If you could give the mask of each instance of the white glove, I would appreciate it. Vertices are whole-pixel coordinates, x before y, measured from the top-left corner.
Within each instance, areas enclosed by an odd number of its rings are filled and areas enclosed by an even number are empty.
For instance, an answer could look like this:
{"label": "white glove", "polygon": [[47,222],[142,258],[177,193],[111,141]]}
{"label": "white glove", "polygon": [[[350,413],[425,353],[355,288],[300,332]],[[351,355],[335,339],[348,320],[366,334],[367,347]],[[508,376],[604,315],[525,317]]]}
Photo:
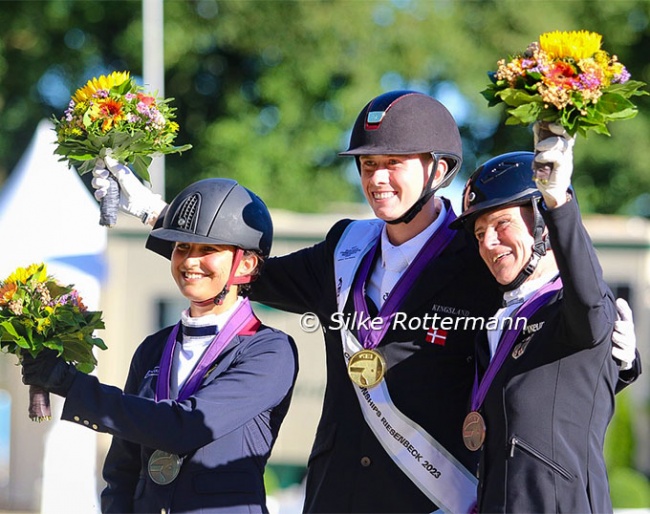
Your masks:
{"label": "white glove", "polygon": [[[573,170],[573,147],[575,143],[575,138],[569,135],[561,125],[553,123],[542,125],[537,121],[533,126],[535,149],[535,154],[533,166],[535,170],[534,178],[538,188],[542,195],[546,204],[550,208],[555,208],[567,202],[567,191],[571,183],[571,178]],[[540,136],[544,137],[543,132],[551,132],[551,136],[540,140]]]}
{"label": "white glove", "polygon": [[160,195],[154,193],[144,185],[140,181],[127,166],[120,163],[112,157],[107,155],[104,159],[97,159],[93,172],[92,187],[95,188],[94,196],[99,201],[107,194],[109,185],[108,178],[111,174],[118,182],[120,190],[119,210],[125,213],[140,218],[142,222],[153,226],[157,218],[166,205]]}
{"label": "white glove", "polygon": [[621,298],[616,299],[617,313],[617,320],[615,321],[612,339],[613,346],[612,351],[612,356],[621,363],[619,367],[621,371],[631,369],[636,356],[636,340],[632,312],[627,302]]}

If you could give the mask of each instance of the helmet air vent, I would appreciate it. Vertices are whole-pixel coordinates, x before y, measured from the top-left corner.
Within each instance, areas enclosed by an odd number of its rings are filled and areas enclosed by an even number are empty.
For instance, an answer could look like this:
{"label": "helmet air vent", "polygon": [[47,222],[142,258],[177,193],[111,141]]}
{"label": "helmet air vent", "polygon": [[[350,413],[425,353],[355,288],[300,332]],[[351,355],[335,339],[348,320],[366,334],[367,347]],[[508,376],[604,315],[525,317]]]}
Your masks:
{"label": "helmet air vent", "polygon": [[200,206],[200,195],[198,192],[187,197],[179,207],[175,225],[177,229],[193,233],[195,232],[198,218],[198,214]]}

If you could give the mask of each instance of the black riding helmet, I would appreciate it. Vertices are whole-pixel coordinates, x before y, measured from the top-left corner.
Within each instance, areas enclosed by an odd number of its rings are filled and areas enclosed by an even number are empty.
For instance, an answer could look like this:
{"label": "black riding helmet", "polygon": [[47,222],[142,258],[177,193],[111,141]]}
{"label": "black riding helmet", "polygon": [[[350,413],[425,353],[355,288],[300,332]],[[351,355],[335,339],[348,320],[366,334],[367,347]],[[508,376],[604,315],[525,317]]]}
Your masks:
{"label": "black riding helmet", "polygon": [[223,292],[214,299],[215,303],[220,303],[231,285],[249,283],[253,277],[233,277],[244,251],[256,251],[263,259],[269,256],[272,244],[273,230],[271,216],[264,202],[255,194],[232,179],[218,178],[211,178],[198,181],[187,187],[177,195],[158,220],[146,243],[147,248],[171,260],[175,242],[198,243],[233,246],[237,248],[234,259],[230,277]]}
{"label": "black riding helmet", "polygon": [[532,167],[534,153],[521,151],[502,154],[487,161],[475,170],[465,184],[463,192],[462,214],[449,226],[456,229],[464,227],[473,233],[473,228],[476,218],[489,210],[528,203],[534,198],[541,198],[541,194],[534,181]]}
{"label": "black riding helmet", "polygon": [[[371,100],[360,112],[353,127],[348,149],[338,155],[355,156],[359,168],[359,155],[404,155],[430,153],[434,160],[434,172],[441,157],[447,160],[450,167],[442,182],[436,189],[449,185],[460,168],[462,161],[462,147],[460,135],[456,122],[443,104],[428,95],[413,91],[399,90],[385,93]],[[436,191],[431,186],[435,173],[432,173],[418,200],[405,214],[389,223],[409,223]]]}
{"label": "black riding helmet", "polygon": [[198,181],[187,187],[177,195],[165,211],[161,224],[159,219],[147,242],[147,248],[169,259],[176,241],[228,245],[259,252],[263,257],[269,257],[273,235],[272,219],[266,206],[258,196],[232,179],[218,178],[211,178]]}
{"label": "black riding helmet", "polygon": [[511,152],[492,158],[477,168],[466,182],[463,193],[463,213],[450,224],[450,228],[459,229],[465,228],[473,235],[476,218],[489,211],[519,205],[532,204],[534,219],[533,235],[534,243],[529,261],[510,284],[500,286],[504,291],[513,290],[520,286],[535,269],[540,259],[549,247],[548,239],[543,235],[545,227],[538,205],[541,199],[541,194],[534,181],[532,168],[534,152]]}

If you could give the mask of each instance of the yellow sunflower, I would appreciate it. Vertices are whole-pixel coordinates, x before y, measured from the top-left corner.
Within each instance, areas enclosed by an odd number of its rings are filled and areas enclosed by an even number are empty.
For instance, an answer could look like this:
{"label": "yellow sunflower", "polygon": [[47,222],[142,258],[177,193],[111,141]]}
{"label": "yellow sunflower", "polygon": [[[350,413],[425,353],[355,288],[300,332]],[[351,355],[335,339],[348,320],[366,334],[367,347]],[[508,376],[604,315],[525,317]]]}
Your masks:
{"label": "yellow sunflower", "polygon": [[114,87],[122,84],[130,79],[130,73],[125,71],[126,72],[113,72],[107,76],[101,75],[100,77],[89,80],[86,85],[78,89],[71,99],[76,103],[85,101],[92,97],[98,90],[109,90]]}
{"label": "yellow sunflower", "polygon": [[42,265],[43,268],[37,278],[39,281],[43,281],[46,277],[46,270],[44,264],[31,264],[26,268],[20,267],[15,270],[5,281],[6,284],[16,283],[16,284],[20,283],[25,284],[29,278],[37,272]]}
{"label": "yellow sunflower", "polygon": [[578,31],[555,31],[542,34],[539,41],[541,47],[551,59],[572,58],[576,61],[594,56],[594,54],[600,50],[602,40],[602,36],[598,33],[582,30]]}

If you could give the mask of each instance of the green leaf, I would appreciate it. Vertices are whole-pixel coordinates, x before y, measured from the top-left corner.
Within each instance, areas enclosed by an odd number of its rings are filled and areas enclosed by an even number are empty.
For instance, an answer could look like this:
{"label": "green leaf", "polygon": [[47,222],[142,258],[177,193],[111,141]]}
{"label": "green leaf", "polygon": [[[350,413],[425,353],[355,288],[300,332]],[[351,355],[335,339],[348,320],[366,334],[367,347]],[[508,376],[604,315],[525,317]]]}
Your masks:
{"label": "green leaf", "polygon": [[150,176],[148,170],[150,164],[152,159],[141,155],[136,155],[132,162],[131,166],[135,174],[143,180],[150,183]]}
{"label": "green leaf", "polygon": [[3,330],[2,335],[4,340],[6,335],[11,336],[14,340],[18,338],[22,337],[17,331],[13,324],[9,321],[4,321],[0,324]]}
{"label": "green leaf", "polygon": [[87,374],[91,373],[94,369],[96,365],[92,365],[84,363],[77,363],[75,367],[79,371]]}
{"label": "green leaf", "polygon": [[518,107],[507,110],[510,117],[517,120],[517,123],[524,124],[533,124],[538,118],[538,116],[543,107],[540,103],[535,102],[533,103],[521,103]]}
{"label": "green leaf", "polygon": [[515,89],[507,89],[497,93],[497,96],[507,105],[515,107],[527,104],[543,104],[541,97],[537,94],[530,94],[524,91]]}
{"label": "green leaf", "polygon": [[621,95],[626,97],[633,96],[642,96],[650,94],[647,90],[642,90],[647,84],[640,81],[629,80],[626,82],[621,84],[619,83],[612,84],[607,88],[603,91],[609,92],[613,92]]}
{"label": "green leaf", "polygon": [[612,93],[608,93],[601,96],[601,97],[595,105],[599,111],[613,115],[626,110],[634,111],[637,109],[632,102],[620,94]]}
{"label": "green leaf", "polygon": [[89,342],[95,346],[103,350],[107,350],[108,349],[106,344],[105,343],[102,338],[96,337],[89,337],[91,338],[87,338],[87,342]]}

